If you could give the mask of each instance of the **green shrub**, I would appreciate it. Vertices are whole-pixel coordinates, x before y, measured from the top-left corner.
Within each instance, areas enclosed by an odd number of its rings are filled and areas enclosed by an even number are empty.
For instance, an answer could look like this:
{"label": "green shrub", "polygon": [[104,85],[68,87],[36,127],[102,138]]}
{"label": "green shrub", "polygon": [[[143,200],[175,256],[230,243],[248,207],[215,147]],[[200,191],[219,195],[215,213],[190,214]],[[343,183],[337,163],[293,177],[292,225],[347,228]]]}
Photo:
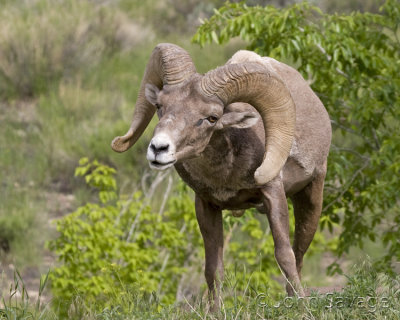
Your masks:
{"label": "green shrub", "polygon": [[[84,176],[88,185],[98,189],[99,203],[89,203],[79,208],[74,212],[57,221],[58,239],[49,242],[49,247],[57,254],[60,265],[50,274],[54,295],[64,301],[69,301],[78,295],[84,297],[86,302],[95,301],[100,306],[106,306],[111,298],[129,292],[157,293],[164,304],[173,302],[185,271],[185,261],[197,260],[201,254],[201,240],[195,219],[192,202],[182,188],[179,202],[175,196],[170,199],[170,211],[157,213],[152,210],[141,192],[134,193],[132,197],[119,197],[116,192],[117,186],[114,178],[115,170],[95,161],[89,163],[87,159],[82,159],[75,175]],[[201,264],[195,263],[196,268],[201,268]]]}
{"label": "green shrub", "polygon": [[[0,13],[0,98],[25,97],[48,91],[49,88],[61,79],[70,79],[78,70],[87,69],[95,65],[108,54],[112,53],[125,44],[127,35],[131,37],[132,33],[125,32],[126,26],[129,22],[123,13],[112,7],[100,6],[91,1],[69,0],[54,1],[48,0],[40,0],[14,5],[4,5]],[[129,42],[135,42],[131,38]]]}

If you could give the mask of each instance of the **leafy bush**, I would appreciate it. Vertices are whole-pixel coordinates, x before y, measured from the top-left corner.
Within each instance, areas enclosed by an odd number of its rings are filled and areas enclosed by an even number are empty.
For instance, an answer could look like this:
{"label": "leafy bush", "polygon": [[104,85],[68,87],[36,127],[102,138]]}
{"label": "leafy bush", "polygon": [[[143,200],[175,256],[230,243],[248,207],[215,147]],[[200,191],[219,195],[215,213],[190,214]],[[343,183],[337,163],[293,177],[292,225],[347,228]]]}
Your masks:
{"label": "leafy bush", "polygon": [[[227,3],[199,28],[193,40],[201,44],[208,42],[224,43],[237,36],[249,41],[249,48],[263,55],[292,62],[319,96],[328,110],[333,124],[334,137],[329,159],[324,206],[321,226],[331,230],[338,225],[343,226],[335,251],[339,256],[348,252],[351,246],[363,248],[366,238],[375,241],[380,237],[388,249],[378,262],[381,268],[389,271],[393,270],[393,260],[400,260],[400,209],[398,202],[400,159],[400,141],[394,133],[400,125],[400,81],[398,74],[400,59],[399,23],[400,17],[400,2],[393,0],[386,0],[380,14],[362,13],[357,12],[346,15],[331,15],[322,13],[318,8],[305,2],[282,9],[271,7],[249,7],[242,3]],[[338,271],[339,266],[333,263],[332,270]]]}
{"label": "leafy bush", "polygon": [[162,212],[153,212],[142,192],[135,192],[132,197],[118,197],[116,182],[114,178],[115,170],[96,161],[90,162],[86,159],[82,159],[75,175],[84,176],[88,185],[98,189],[99,203],[89,203],[57,221],[57,229],[60,234],[57,239],[49,243],[49,247],[57,254],[60,265],[54,269],[50,276],[54,293],[58,298],[69,301],[77,295],[83,296],[86,302],[94,301],[103,306],[108,304],[109,298],[132,291],[159,295],[163,303],[173,302],[186,270],[185,266],[192,263],[197,269],[202,265],[192,262],[200,257],[201,241],[190,197],[185,195],[184,188],[179,191],[181,195],[178,202],[176,195],[170,199],[170,211]]}
{"label": "leafy bush", "polygon": [[91,1],[69,0],[54,1],[48,0],[38,0],[22,4],[10,5],[5,5],[0,12],[0,72],[0,98],[25,97],[45,92],[60,79],[68,79],[74,76],[78,70],[87,69],[95,65],[108,54],[113,53],[122,46],[126,46],[127,35],[131,44],[135,45],[135,40],[130,33],[125,32],[128,21],[123,13],[111,7],[100,6]]}

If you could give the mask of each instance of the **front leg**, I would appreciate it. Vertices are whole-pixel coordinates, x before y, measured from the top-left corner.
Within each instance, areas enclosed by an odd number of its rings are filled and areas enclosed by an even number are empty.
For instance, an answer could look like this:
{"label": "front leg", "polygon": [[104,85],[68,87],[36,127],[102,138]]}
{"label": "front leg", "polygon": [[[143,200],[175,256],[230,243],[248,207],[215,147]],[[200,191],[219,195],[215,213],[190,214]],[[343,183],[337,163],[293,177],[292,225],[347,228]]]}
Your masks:
{"label": "front leg", "polygon": [[289,228],[289,218],[287,202],[282,181],[278,178],[268,183],[262,190],[264,205],[266,209],[271,231],[273,237],[275,249],[275,257],[288,282],[286,286],[286,289],[289,296],[296,294],[300,296],[304,296],[304,292],[300,282],[296,267],[296,261],[294,253],[290,243]]}
{"label": "front leg", "polygon": [[195,202],[196,215],[204,243],[205,253],[205,276],[209,291],[209,298],[211,309],[214,311],[218,309],[219,302],[220,286],[223,279],[224,268],[223,265],[223,235],[222,210],[213,206],[213,205],[196,195]]}

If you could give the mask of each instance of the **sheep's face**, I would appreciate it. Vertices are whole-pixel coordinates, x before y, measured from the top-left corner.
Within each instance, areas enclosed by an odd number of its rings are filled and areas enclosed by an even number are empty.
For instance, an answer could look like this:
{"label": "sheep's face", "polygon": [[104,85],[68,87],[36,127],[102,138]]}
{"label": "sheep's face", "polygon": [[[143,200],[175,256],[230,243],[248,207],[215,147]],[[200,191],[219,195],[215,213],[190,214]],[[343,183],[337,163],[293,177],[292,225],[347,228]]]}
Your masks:
{"label": "sheep's face", "polygon": [[146,99],[157,108],[157,113],[160,120],[155,129],[154,134],[147,151],[147,158],[151,168],[162,170],[169,168],[177,162],[187,159],[197,157],[202,153],[208,144],[214,132],[227,127],[248,127],[254,125],[258,119],[257,115],[253,112],[234,112],[224,113],[224,106],[220,100],[215,97],[204,97],[197,88],[198,82],[192,81],[184,85],[174,86],[165,86],[160,91],[156,86],[149,84],[146,87]]}

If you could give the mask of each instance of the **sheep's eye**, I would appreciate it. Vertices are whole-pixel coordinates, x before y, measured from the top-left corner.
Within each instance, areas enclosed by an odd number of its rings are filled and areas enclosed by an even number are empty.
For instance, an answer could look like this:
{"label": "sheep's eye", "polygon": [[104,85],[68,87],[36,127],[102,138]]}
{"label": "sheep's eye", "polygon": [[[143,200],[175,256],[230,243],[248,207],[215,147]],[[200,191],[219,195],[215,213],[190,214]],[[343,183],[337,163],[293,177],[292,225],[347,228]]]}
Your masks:
{"label": "sheep's eye", "polygon": [[210,116],[206,119],[211,123],[216,123],[218,120],[218,118],[214,116]]}
{"label": "sheep's eye", "polygon": [[159,109],[161,108],[161,104],[156,103],[155,106],[158,110]]}

